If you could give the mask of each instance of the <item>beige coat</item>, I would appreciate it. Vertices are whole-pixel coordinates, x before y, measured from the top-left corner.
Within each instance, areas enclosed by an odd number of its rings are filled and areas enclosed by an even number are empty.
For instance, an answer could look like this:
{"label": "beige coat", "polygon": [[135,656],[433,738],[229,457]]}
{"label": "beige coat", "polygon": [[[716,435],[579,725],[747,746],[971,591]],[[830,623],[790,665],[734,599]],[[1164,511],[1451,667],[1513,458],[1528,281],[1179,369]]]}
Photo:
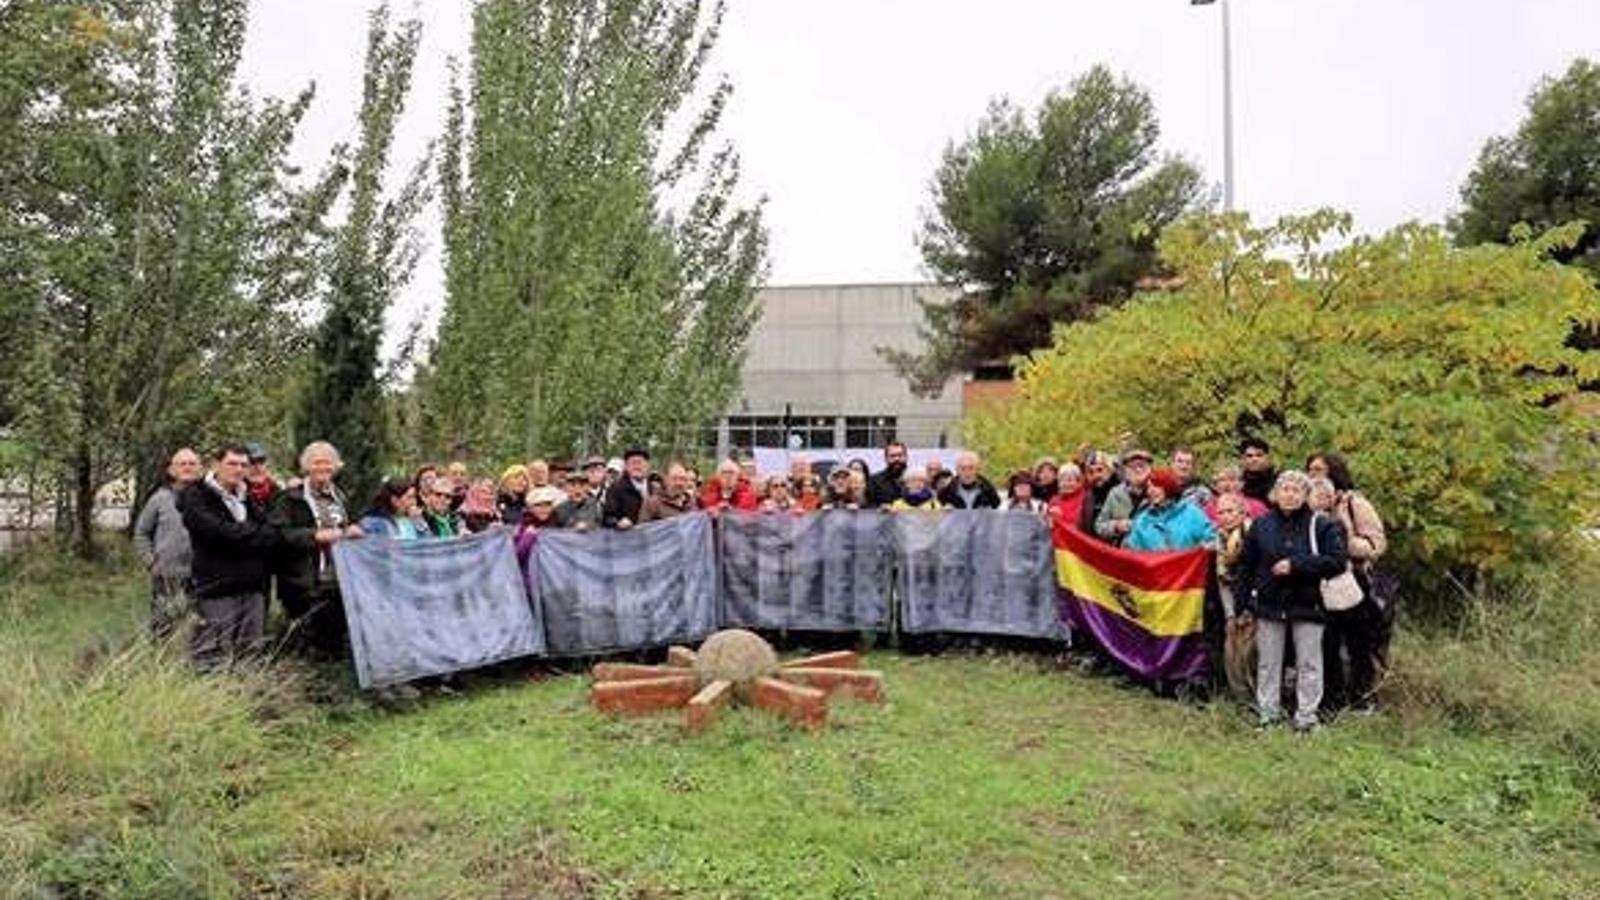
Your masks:
{"label": "beige coat", "polygon": [[1383,555],[1388,546],[1383,523],[1372,503],[1356,491],[1343,492],[1336,502],[1333,510],[1346,531],[1348,554],[1353,563],[1369,565]]}

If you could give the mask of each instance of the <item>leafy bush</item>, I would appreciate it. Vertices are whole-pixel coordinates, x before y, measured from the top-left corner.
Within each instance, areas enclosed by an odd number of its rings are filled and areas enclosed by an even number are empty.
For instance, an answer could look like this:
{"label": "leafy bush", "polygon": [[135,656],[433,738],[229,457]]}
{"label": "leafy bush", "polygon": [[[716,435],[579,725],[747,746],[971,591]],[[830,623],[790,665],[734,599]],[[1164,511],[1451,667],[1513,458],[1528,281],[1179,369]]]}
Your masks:
{"label": "leafy bush", "polygon": [[1600,377],[1600,356],[1568,346],[1574,326],[1600,322],[1600,295],[1582,272],[1551,262],[1548,255],[1576,239],[1582,229],[1571,225],[1510,245],[1452,249],[1442,229],[1412,224],[1325,250],[1351,229],[1348,215],[1324,211],[1257,229],[1242,215],[1192,217],[1166,230],[1161,240],[1162,255],[1183,281],[1172,293],[1147,295],[1096,320],[1060,327],[1051,346],[1023,363],[1016,402],[970,423],[971,440],[1001,466],[1026,465],[1039,451],[1110,445],[1114,437],[1133,430],[1150,447],[1195,446],[1205,459],[1231,458],[1237,440],[1253,434],[1270,440],[1282,463],[1296,462],[1311,450],[1338,450],[1351,457],[1358,481],[1393,528],[1391,560],[1418,579],[1475,581],[1480,575],[1510,572],[1545,559],[1597,505],[1596,448],[1584,435],[1584,418],[1563,401]]}

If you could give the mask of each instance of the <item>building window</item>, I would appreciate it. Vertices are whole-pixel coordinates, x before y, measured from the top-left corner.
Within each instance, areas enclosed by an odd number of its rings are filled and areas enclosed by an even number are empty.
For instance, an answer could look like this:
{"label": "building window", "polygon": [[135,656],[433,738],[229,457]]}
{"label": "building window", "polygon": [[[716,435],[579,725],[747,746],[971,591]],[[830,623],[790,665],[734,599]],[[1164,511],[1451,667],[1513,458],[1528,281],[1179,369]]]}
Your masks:
{"label": "building window", "polygon": [[791,447],[790,436],[798,439],[798,449],[831,449],[835,447],[835,417],[794,415],[786,418],[782,416],[728,416],[727,421],[729,447],[733,450],[749,450],[755,448],[770,448],[787,449]]}
{"label": "building window", "polygon": [[846,417],[846,446],[850,448],[878,448],[897,440],[897,419],[892,416],[877,416],[873,417]]}

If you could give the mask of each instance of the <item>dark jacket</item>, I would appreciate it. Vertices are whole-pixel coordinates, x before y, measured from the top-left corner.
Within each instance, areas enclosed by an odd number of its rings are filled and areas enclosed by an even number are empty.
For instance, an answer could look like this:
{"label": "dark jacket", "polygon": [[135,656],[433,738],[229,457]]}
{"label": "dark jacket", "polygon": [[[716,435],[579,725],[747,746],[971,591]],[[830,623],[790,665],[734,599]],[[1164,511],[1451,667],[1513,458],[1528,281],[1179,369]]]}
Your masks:
{"label": "dark jacket", "polygon": [[970,507],[961,496],[959,479],[952,480],[938,495],[939,502],[951,509],[998,509],[1000,505],[1000,496],[991,483],[984,477],[979,475],[975,483],[977,495]]}
{"label": "dark jacket", "polygon": [[[277,493],[267,511],[267,522],[284,534],[306,533],[314,538],[302,543],[287,543],[276,554],[274,568],[280,600],[291,609],[298,600],[312,598],[318,587],[316,574],[328,550],[315,545],[314,539],[317,523],[306,497],[306,485],[302,483]],[[354,519],[346,505],[346,520],[343,525],[354,524]],[[336,584],[325,580],[324,587],[336,589]],[[331,559],[324,564],[331,566]]]}
{"label": "dark jacket", "polygon": [[501,522],[516,527],[522,523],[527,507],[525,496],[512,493],[500,492],[497,497],[497,501]]}
{"label": "dark jacket", "polygon": [[184,487],[178,496],[178,506],[190,538],[194,553],[191,571],[192,590],[197,598],[212,599],[251,593],[266,593],[273,555],[286,547],[307,549],[314,545],[313,532],[296,530],[285,532],[270,525],[260,504],[248,496],[245,500],[246,518],[241,522],[235,520],[223,499],[204,479]]}
{"label": "dark jacket", "polygon": [[1114,475],[1101,484],[1084,487],[1084,499],[1080,507],[1080,515],[1077,523],[1079,530],[1090,535],[1096,535],[1095,527],[1099,514],[1111,492],[1121,483],[1120,478]]}
{"label": "dark jacket", "polygon": [[1274,466],[1260,472],[1242,471],[1242,492],[1245,496],[1250,497],[1270,505],[1269,497],[1275,485],[1278,473]]}
{"label": "dark jacket", "polygon": [[608,528],[615,528],[621,520],[625,519],[636,525],[640,520],[640,512],[645,498],[634,485],[631,479],[624,475],[607,488],[604,498],[602,524]]}
{"label": "dark jacket", "polygon": [[903,470],[897,475],[886,468],[869,476],[866,487],[866,507],[871,508],[886,507],[903,496]]}
{"label": "dark jacket", "polygon": [[[1321,594],[1321,582],[1342,572],[1346,563],[1346,543],[1342,528],[1336,520],[1326,515],[1315,514],[1317,554],[1312,555],[1310,532],[1313,513],[1305,506],[1288,515],[1276,509],[1254,521],[1245,537],[1243,549],[1236,568],[1237,576],[1235,595],[1239,609],[1262,619],[1319,622],[1326,620]],[[1291,562],[1291,574],[1282,577],[1272,573],[1273,565],[1284,558]]]}

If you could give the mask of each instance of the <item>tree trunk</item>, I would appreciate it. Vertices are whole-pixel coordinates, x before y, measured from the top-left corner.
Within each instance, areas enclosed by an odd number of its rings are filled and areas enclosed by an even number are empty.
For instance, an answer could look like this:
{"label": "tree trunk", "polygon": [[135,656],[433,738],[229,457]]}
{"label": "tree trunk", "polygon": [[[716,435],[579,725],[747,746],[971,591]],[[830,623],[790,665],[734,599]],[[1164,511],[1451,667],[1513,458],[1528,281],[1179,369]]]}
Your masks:
{"label": "tree trunk", "polygon": [[74,514],[72,540],[73,549],[81,558],[94,558],[96,549],[93,538],[95,488],[88,446],[79,445],[74,461]]}

